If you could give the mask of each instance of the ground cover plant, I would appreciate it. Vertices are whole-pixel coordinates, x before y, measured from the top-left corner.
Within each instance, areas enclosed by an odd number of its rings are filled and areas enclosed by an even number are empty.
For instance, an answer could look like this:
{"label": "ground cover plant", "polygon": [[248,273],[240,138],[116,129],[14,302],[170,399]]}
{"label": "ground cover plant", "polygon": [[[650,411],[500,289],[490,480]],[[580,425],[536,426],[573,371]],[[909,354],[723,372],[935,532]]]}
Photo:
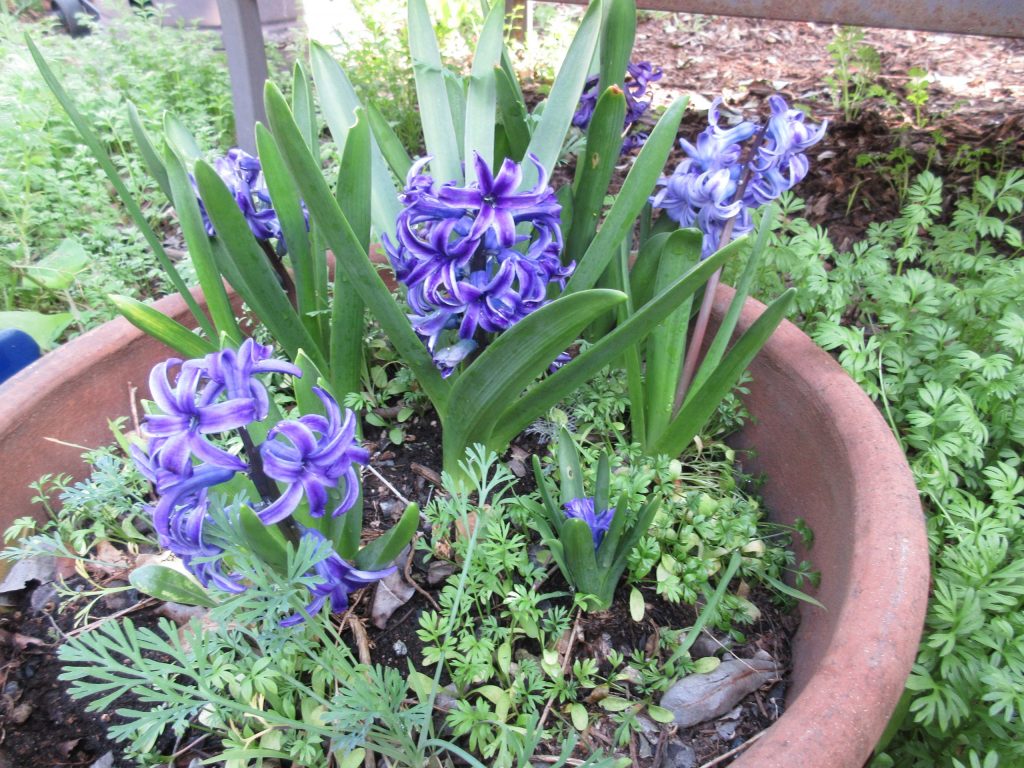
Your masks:
{"label": "ground cover plant", "polygon": [[139,199],[147,217],[172,249],[180,249],[159,190],[147,173],[132,139],[126,101],[134,103],[141,123],[150,127],[159,125],[164,110],[171,106],[208,145],[222,145],[234,133],[226,64],[212,33],[162,26],[153,15],[127,14],[114,25],[105,25],[86,38],[73,39],[63,34],[50,34],[52,21],[27,22],[3,11],[0,15],[0,55],[7,73],[0,95],[6,117],[0,125],[0,167],[5,168],[0,184],[0,308],[5,326],[24,327],[46,349],[63,333],[77,334],[117,314],[105,297],[111,292],[148,296],[167,292],[166,284],[144,238],[117,205],[94,157],[82,146],[76,130],[48,92],[24,46],[23,34],[28,28],[38,35],[50,61],[90,115],[124,182]]}
{"label": "ground cover plant", "polygon": [[[358,764],[371,751],[398,765],[460,759],[472,764],[521,765],[535,753],[565,765],[579,738],[601,733],[599,711],[613,713],[613,749],[633,744],[641,713],[661,723],[676,716],[653,701],[686,671],[710,672],[721,659],[689,654],[702,628],[715,626],[741,641],[739,624],[760,614],[751,599],[729,591],[734,578],[760,578],[794,595],[780,580],[791,559],[779,545],[789,533],[762,528],[756,503],[739,495],[726,461],[698,460],[726,491],[702,493],[676,458],[706,426],[793,300],[789,289],[730,347],[737,309],[729,314],[700,366],[683,350],[692,297],[731,259],[744,254],[748,276],[767,242],[769,214],[756,239],[732,237],[752,229],[751,211],[775,199],[807,173],[805,153],[825,132],[778,97],[765,121],[724,128],[716,105],[688,155],[652,199],[686,102],[670,106],[647,137],[612,203],[603,195],[623,147],[629,92],[635,102],[652,68],[629,66],[635,6],[621,0],[588,9],[545,102],[530,115],[502,45],[503,5],[487,12],[469,77],[444,74],[425,4],[409,3],[410,42],[427,156],[413,162],[386,121],[369,119],[345,72],[323,48],[313,47],[309,69],[297,64],[288,99],[271,83],[265,93],[270,127],[257,126],[258,158],[235,149],[211,164],[177,117],[166,116],[162,138],[135,120],[131,128],[150,171],[173,204],[210,312],[195,311],[196,333],[128,296],[115,299],[125,317],[179,352],[149,377],[154,404],[142,421],[148,443],[132,454],[153,488],[152,529],[189,575],[157,563],[132,571],[131,585],[158,598],[206,607],[210,625],[191,622],[182,639],[170,623],[138,629],[129,618],[84,631],[61,650],[73,691],[101,710],[133,689],[141,706],[123,709],[112,734],[145,755],[169,726],[179,740],[193,721],[219,735],[231,765],[273,756],[315,765]],[[356,415],[338,404],[362,396],[367,309],[431,406],[440,435],[443,494],[424,509],[424,553],[454,571],[416,632],[432,674],[377,664],[348,609],[350,593],[379,581],[372,618],[385,627],[390,614],[378,598],[405,587],[393,580],[412,555],[397,555],[421,519],[411,504],[392,529],[361,548],[358,466],[370,455],[356,444]],[[572,659],[577,625],[611,606],[625,576],[633,621],[645,616],[644,581],[653,571],[666,602],[704,601],[686,633],[667,626],[644,656]],[[557,468],[534,464],[539,496],[510,492],[513,475],[496,460],[524,428],[561,412]],[[575,184],[556,191],[548,185],[596,61],[601,63]],[[633,444],[606,430],[581,431],[582,413],[607,413],[610,404],[580,394],[603,376],[629,407]],[[98,158],[106,157],[103,144],[31,41],[32,58]],[[244,338],[221,278],[246,300],[277,349]],[[315,92],[341,160],[336,183],[323,175]],[[380,237],[402,292],[400,305],[369,258],[371,236]],[[588,765],[624,764],[589,741],[581,749]],[[539,556],[527,534],[536,518],[550,522]],[[693,344],[704,334],[711,288],[704,287]],[[331,614],[350,624],[355,648],[331,641],[340,631]],[[566,399],[583,397],[587,411],[565,415]],[[563,584],[536,595],[558,566]],[[642,238],[635,267],[628,260],[634,232]],[[172,260],[161,259],[173,283],[184,283]],[[649,201],[671,214],[651,225]],[[261,377],[286,376],[273,393]],[[324,255],[328,246],[335,256],[333,281]]]}
{"label": "ground cover plant", "polygon": [[784,279],[800,286],[797,305],[806,331],[836,358],[880,405],[907,454],[928,516],[934,587],[920,654],[876,765],[1013,766],[1022,760],[1020,723],[1021,613],[1024,579],[1019,556],[1022,539],[1024,420],[1020,395],[1024,381],[1024,320],[1018,295],[1024,284],[1020,230],[1024,205],[1024,171],[1014,167],[996,175],[978,175],[967,193],[952,196],[935,174],[923,172],[904,190],[900,217],[874,224],[850,252],[838,252],[822,230],[800,218],[800,200],[787,201],[792,218],[779,229],[759,281],[769,287]]}

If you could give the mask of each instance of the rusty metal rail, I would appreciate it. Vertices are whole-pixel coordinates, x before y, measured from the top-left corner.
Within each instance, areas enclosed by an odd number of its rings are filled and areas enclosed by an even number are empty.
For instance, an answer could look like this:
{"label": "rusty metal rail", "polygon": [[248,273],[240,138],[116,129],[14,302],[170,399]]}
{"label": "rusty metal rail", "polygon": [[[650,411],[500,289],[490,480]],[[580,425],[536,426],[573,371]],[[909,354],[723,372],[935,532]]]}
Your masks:
{"label": "rusty metal rail", "polygon": [[[636,0],[640,9],[798,21],[805,21],[849,25],[909,29],[934,32],[1024,38],[1024,0],[808,0],[802,3],[791,0]],[[524,0],[506,0],[506,7],[524,7]],[[556,0],[562,2],[586,5],[586,0]],[[525,2],[529,19],[529,3],[535,0]]]}

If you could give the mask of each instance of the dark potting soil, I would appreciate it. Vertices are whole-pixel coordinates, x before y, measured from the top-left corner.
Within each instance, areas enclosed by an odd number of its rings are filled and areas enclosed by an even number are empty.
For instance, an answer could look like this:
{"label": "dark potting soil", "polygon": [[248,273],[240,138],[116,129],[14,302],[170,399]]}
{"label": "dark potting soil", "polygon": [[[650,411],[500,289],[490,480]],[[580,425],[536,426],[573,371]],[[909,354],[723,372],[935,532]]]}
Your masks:
{"label": "dark potting soil", "polygon": [[[64,635],[75,632],[74,616],[87,599],[56,595],[52,585],[31,583],[17,595],[17,603],[0,617],[0,768],[46,768],[62,766],[125,768],[135,765],[125,757],[123,747],[107,739],[107,726],[117,722],[116,709],[132,705],[131,696],[120,700],[103,712],[86,712],[86,702],[70,698],[58,677],[61,666],[56,654]],[[384,478],[366,473],[364,488],[364,524],[368,539],[390,526],[403,510],[394,493],[424,505],[436,492],[441,456],[436,422],[415,416],[406,427],[408,443],[392,446],[383,435],[368,433],[366,442],[374,452],[373,465]],[[664,630],[691,626],[697,616],[692,606],[668,604],[648,588],[643,589],[647,610],[641,623],[632,621],[628,609],[629,590],[622,586],[610,611],[582,616],[573,650],[573,658],[593,658],[606,673],[608,653],[614,649],[628,658],[635,650],[651,657]],[[637,767],[685,763],[657,763],[672,749],[688,748],[699,765],[732,749],[774,721],[782,713],[779,686],[749,695],[725,718],[679,732],[657,731],[654,736],[635,736],[622,753],[634,756]],[[372,592],[368,590],[353,599],[354,618],[366,626],[372,661],[406,671],[410,660],[428,674],[434,669],[423,667],[423,644],[416,634],[421,613],[433,607],[424,593],[417,592],[409,602],[397,609],[383,629],[375,629],[369,619]],[[730,645],[730,650],[742,659],[763,648],[786,670],[789,665],[788,643],[797,619],[780,613],[767,596],[755,592],[751,597],[762,613],[756,624],[743,628],[749,640],[741,646]],[[138,627],[155,627],[162,604],[130,590],[103,597],[90,610],[90,622],[129,614]],[[166,733],[155,746],[157,754],[178,754],[171,764],[184,768],[194,759],[216,755],[217,739],[193,730],[180,739]],[[577,757],[600,748],[612,749],[615,725],[594,702],[590,702],[591,726],[581,739]],[[540,447],[530,442],[514,445],[510,456],[519,458],[522,492],[529,491],[532,481],[525,459]],[[414,558],[409,565],[410,576],[434,599],[441,585],[430,586],[422,559]],[[701,656],[717,653],[725,639],[702,639]],[[568,591],[557,571],[547,580],[545,591]],[[86,582],[78,575],[67,577],[67,591],[83,590]],[[110,582],[127,574],[107,572],[92,577]],[[539,655],[540,648],[524,649]],[[346,638],[356,645],[350,630]]]}

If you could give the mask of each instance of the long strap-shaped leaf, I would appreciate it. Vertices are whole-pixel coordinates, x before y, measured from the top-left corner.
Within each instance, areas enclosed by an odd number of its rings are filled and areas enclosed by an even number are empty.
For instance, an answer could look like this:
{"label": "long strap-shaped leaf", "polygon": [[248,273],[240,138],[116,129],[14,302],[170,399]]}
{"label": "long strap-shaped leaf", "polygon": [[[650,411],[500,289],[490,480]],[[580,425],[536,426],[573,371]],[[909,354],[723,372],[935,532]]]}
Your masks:
{"label": "long strap-shaped leaf", "polygon": [[270,124],[282,155],[313,218],[318,224],[328,245],[337,255],[346,254],[348,258],[339,258],[335,267],[345,271],[349,281],[378,321],[404,362],[410,368],[443,420],[445,415],[451,386],[441,378],[425,346],[412,329],[404,312],[394,299],[366,254],[323,177],[318,158],[314,158],[304,143],[284,98],[273,83],[268,82],[265,91],[266,107]]}
{"label": "long strap-shaped leaf", "polygon": [[301,61],[296,61],[293,71],[292,110],[297,123],[308,145],[313,148],[318,146],[319,130],[314,99],[310,77]]}
{"label": "long strap-shaped leaf", "polygon": [[[359,391],[363,357],[365,304],[351,285],[344,270],[335,269],[334,301],[331,310],[330,358],[331,380],[336,396],[341,400],[347,393]],[[369,249],[371,218],[369,191],[372,183],[370,144],[371,138],[370,127],[363,111],[359,109],[357,122],[350,130],[343,150],[342,161],[335,196],[345,214],[364,253]],[[336,259],[345,260],[362,258],[361,253],[336,253]]]}
{"label": "long strap-shaped leaf", "polygon": [[180,274],[164,250],[160,239],[149,224],[140,207],[125,185],[107,152],[91,127],[79,111],[50,68],[30,37],[26,34],[26,43],[35,62],[47,85],[69,117],[114,188],[133,221],[146,240],[174,287],[182,296],[199,325],[210,338],[216,338],[216,333],[213,326],[191,294]]}
{"label": "long strap-shaped leaf", "polygon": [[656,181],[661,174],[672,147],[688,100],[684,97],[675,101],[663,115],[641,150],[600,230],[581,259],[567,286],[566,291],[584,290],[594,285],[615,253],[616,247],[628,234],[634,222],[646,203]]}
{"label": "long strap-shaped leaf", "polygon": [[[508,442],[491,440],[492,431],[500,428],[499,415],[506,405],[547,369],[553,360],[571,344],[592,320],[626,298],[622,292],[595,289],[570,296],[564,296],[532,313],[501,334],[459,377],[451,391],[451,408],[444,424],[443,451],[446,468],[453,467],[463,458],[465,449],[475,441],[497,450]],[[535,411],[535,417],[544,411]]]}
{"label": "long strap-shaped leaf", "polygon": [[509,145],[509,157],[516,162],[522,162],[531,138],[530,130],[527,121],[527,110],[516,85],[503,68],[496,71],[497,101],[502,123]]}
{"label": "long strap-shaped leaf", "polygon": [[224,251],[236,267],[235,278],[242,281],[234,286],[293,360],[300,349],[305,349],[320,369],[327,367],[319,347],[304,327],[279,284],[277,276],[252,234],[246,221],[233,196],[215,170],[202,160],[195,165],[195,177],[203,200]]}
{"label": "long strap-shaped leaf", "polygon": [[[550,173],[557,161],[588,75],[588,70],[598,42],[601,17],[601,2],[596,1],[591,3],[583,18],[556,77],[539,122],[534,132],[527,151],[537,157],[543,168]],[[522,188],[533,187],[537,181],[536,170],[530,162],[524,166]]]}
{"label": "long strap-shaped leaf", "polygon": [[164,165],[172,195],[171,199],[177,212],[192,263],[205,296],[210,314],[218,334],[226,334],[236,344],[241,343],[242,337],[215,261],[209,238],[200,211],[197,199],[180,156],[169,145],[164,152]]}
{"label": "long strap-shaped leaf", "polygon": [[461,181],[463,177],[459,149],[456,140],[456,127],[453,122],[436,36],[424,0],[408,0],[408,35],[421,120],[427,153],[433,157],[432,168],[435,176],[440,182]]}
{"label": "long strap-shaped leaf", "polygon": [[326,308],[319,305],[317,291],[317,271],[313,261],[313,253],[305,218],[298,193],[275,143],[267,128],[258,122],[255,131],[256,144],[265,181],[274,209],[277,214],[293,271],[298,315],[307,332],[315,341],[322,356],[326,357],[326,342],[320,326],[318,311]]}
{"label": "long strap-shaped leaf", "polygon": [[[349,127],[355,123],[355,111],[362,105],[344,71],[325,49],[315,43],[311,45],[311,57],[314,81],[316,85],[322,111],[335,141],[340,148],[344,145]],[[371,162],[373,171],[372,200],[373,226],[379,234],[388,234],[393,237],[396,220],[401,208],[395,187],[380,149],[375,140],[371,147]]]}
{"label": "long strap-shaped leaf", "polygon": [[635,0],[605,0],[609,6],[603,27],[601,36],[599,93],[603,93],[609,86],[615,84],[623,89],[627,67],[635,42],[636,22],[637,12]]}
{"label": "long strap-shaped leaf", "polygon": [[721,361],[737,323],[740,313],[748,295],[761,258],[766,249],[768,238],[776,212],[776,205],[769,205],[763,210],[756,237],[742,274],[735,285],[735,294],[714,338],[706,353],[698,371],[690,385],[690,393],[698,390]]}
{"label": "long strap-shaped leaf", "polygon": [[661,438],[654,446],[654,452],[674,456],[679,454],[686,448],[737,381],[778,325],[784,318],[796,295],[796,288],[790,288],[774,301],[739,339],[699,390],[695,392],[666,429]]}
{"label": "long strap-shaped leaf", "polygon": [[[656,441],[665,427],[672,419],[675,393],[681,371],[692,300],[692,296],[681,302],[674,312],[653,330],[646,342],[647,379],[645,389],[647,414],[645,442]],[[702,235],[694,229],[679,230],[671,236],[662,251],[654,286],[655,293],[661,291],[700,260]]]}
{"label": "long strap-shaped leaf", "polygon": [[479,39],[473,63],[468,89],[465,128],[465,150],[463,156],[466,161],[466,178],[467,184],[476,178],[473,160],[474,153],[478,153],[491,168],[497,165],[500,159],[494,156],[495,117],[496,107],[496,69],[499,64],[503,43],[504,6],[496,3],[487,15]]}
{"label": "long strap-shaped leaf", "polygon": [[121,315],[136,327],[175,350],[186,358],[199,358],[217,350],[215,345],[193,333],[187,328],[158,310],[133,298],[119,295],[112,295],[108,297]]}
{"label": "long strap-shaped leaf", "polygon": [[398,180],[405,180],[412,165],[412,161],[408,153],[392,127],[380,111],[372,104],[366,104],[367,115],[373,134],[388,165]]}
{"label": "long strap-shaped leaf", "polygon": [[626,110],[626,99],[622,89],[610,88],[601,95],[596,105],[588,132],[585,152],[578,160],[574,196],[572,225],[567,237],[563,263],[567,264],[580,259],[594,237],[598,220],[622,144],[622,128]]}
{"label": "long strap-shaped leaf", "polygon": [[128,101],[129,121],[136,144],[150,174],[157,182],[166,197],[170,200],[172,195],[167,178],[167,173],[159,154],[151,138],[143,125],[135,104]]}
{"label": "long strap-shaped leaf", "polygon": [[555,373],[534,386],[505,410],[497,421],[492,443],[496,444],[509,442],[535,418],[560,401],[618,357],[631,345],[641,340],[688,296],[692,295],[736,250],[723,249],[704,261],[651,301],[625,322]]}

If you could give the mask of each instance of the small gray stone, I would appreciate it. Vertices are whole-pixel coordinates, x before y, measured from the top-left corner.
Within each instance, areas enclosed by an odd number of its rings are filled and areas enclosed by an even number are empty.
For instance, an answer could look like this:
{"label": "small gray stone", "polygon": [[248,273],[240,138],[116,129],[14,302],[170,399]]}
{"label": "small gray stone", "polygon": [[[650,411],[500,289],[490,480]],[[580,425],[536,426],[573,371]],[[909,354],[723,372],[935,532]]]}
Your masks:
{"label": "small gray stone", "polygon": [[102,756],[89,767],[92,768],[113,768],[114,762],[114,755],[112,751]]}
{"label": "small gray stone", "polygon": [[766,654],[760,652],[754,658],[748,659],[731,658],[724,661],[711,673],[690,675],[675,683],[663,696],[659,705],[674,712],[676,724],[682,727],[689,727],[722,715],[729,711],[745,696],[777,677],[776,663]]}
{"label": "small gray stone", "polygon": [[55,585],[51,582],[46,582],[38,586],[32,590],[29,602],[31,612],[38,613],[45,611],[48,605],[52,608],[56,603],[58,599],[58,594]]}
{"label": "small gray stone", "polygon": [[666,765],[670,768],[695,768],[697,765],[697,757],[694,749],[689,745],[674,739],[668,743],[665,754],[666,756]]}

